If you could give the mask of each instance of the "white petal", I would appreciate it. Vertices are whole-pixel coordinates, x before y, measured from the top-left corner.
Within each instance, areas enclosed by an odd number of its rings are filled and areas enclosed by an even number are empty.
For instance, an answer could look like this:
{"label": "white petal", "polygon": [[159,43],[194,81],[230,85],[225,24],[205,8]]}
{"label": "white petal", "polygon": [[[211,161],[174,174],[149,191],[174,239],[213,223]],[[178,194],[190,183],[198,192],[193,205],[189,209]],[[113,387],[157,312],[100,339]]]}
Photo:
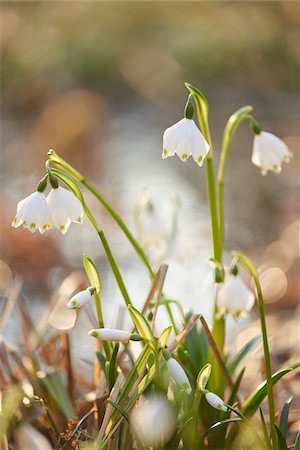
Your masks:
{"label": "white petal", "polygon": [[218,306],[220,311],[230,313],[234,315],[241,313],[249,312],[254,305],[255,301],[255,296],[253,292],[247,287],[239,275],[236,276],[230,275],[225,278],[225,282],[221,286],[218,291]]}
{"label": "white petal", "polygon": [[184,118],[166,130],[163,137],[163,153],[162,157],[165,158],[169,156],[172,156],[176,153],[182,161],[185,161],[192,155],[197,164],[202,165],[206,155],[209,150],[209,146],[205,139],[193,120]]}
{"label": "white petal", "polygon": [[78,223],[82,223],[83,213],[83,208],[81,204],[77,198],[69,191],[61,187],[56,188],[58,189],[52,189],[47,197],[47,201],[49,206],[50,218],[52,224],[64,234],[66,233],[72,221]]}
{"label": "white petal", "polygon": [[31,232],[35,232],[36,230],[44,227],[48,228],[49,224],[49,214],[48,205],[45,197],[43,193],[36,191],[18,203],[17,208],[17,213],[15,218],[12,224],[15,228],[22,224]]}
{"label": "white petal", "polygon": [[290,153],[288,148],[284,142],[276,136],[271,133],[262,131],[259,135],[255,135],[254,139],[252,157],[252,163],[261,168],[262,174],[266,174],[268,170],[278,173],[282,172],[281,171],[281,166],[284,161],[288,162],[290,157]]}
{"label": "white petal", "polygon": [[192,392],[192,389],[188,378],[183,368],[182,367],[174,358],[170,358],[167,362],[167,364],[170,374],[176,383],[181,387],[189,394]]}

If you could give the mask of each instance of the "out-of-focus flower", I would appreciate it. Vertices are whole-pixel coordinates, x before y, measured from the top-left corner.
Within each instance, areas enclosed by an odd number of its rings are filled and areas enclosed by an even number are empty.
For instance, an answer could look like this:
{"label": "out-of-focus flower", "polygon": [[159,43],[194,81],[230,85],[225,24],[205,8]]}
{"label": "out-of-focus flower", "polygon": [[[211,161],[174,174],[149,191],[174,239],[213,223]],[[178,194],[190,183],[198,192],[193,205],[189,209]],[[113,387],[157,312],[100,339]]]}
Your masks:
{"label": "out-of-focus flower", "polygon": [[72,297],[69,301],[67,305],[68,309],[76,309],[81,307],[85,305],[91,298],[95,291],[95,287],[91,287],[79,292]]}
{"label": "out-of-focus flower", "polygon": [[140,404],[132,410],[130,417],[130,425],[137,437],[143,442],[140,443],[149,446],[159,446],[169,441],[176,428],[176,419],[174,411],[169,401],[163,397],[155,396],[146,399]]}
{"label": "out-of-focus flower", "polygon": [[208,403],[214,408],[226,412],[228,411],[228,407],[227,407],[222,399],[214,393],[210,392],[205,393],[205,397]]}
{"label": "out-of-focus flower", "polygon": [[45,196],[42,192],[36,191],[25,198],[18,203],[17,208],[17,212],[12,224],[13,227],[16,228],[22,225],[26,228],[33,233],[38,229],[42,235],[46,231],[52,227],[49,220],[49,214],[48,205]]}
{"label": "out-of-focus flower", "polygon": [[110,341],[127,342],[133,337],[131,336],[136,336],[128,332],[123,330],[106,328],[101,328],[97,329],[93,329],[88,332],[89,335],[100,339],[104,341]]}
{"label": "out-of-focus flower", "polygon": [[292,155],[287,146],[282,140],[273,134],[268,132],[263,131],[258,134],[255,134],[253,146],[252,157],[252,162],[261,169],[261,172],[264,176],[269,170],[277,173],[281,173],[281,167],[283,162],[289,162]]}
{"label": "out-of-focus flower", "polygon": [[169,372],[171,376],[178,385],[185,390],[187,394],[191,394],[192,390],[189,380],[184,370],[180,364],[173,358],[171,358],[167,360],[167,364]]}
{"label": "out-of-focus flower", "polygon": [[59,187],[51,190],[47,197],[47,201],[49,209],[50,220],[51,224],[64,234],[66,233],[69,227],[72,222],[82,224],[84,212],[83,207],[80,201],[69,190]]}
{"label": "out-of-focus flower", "polygon": [[209,150],[209,145],[195,123],[192,119],[183,118],[178,122],[165,130],[163,137],[163,150],[162,157],[163,159],[177,154],[182,161],[186,161],[191,156],[198,165],[202,166],[205,158]]}
{"label": "out-of-focus flower", "polygon": [[254,305],[255,301],[255,296],[253,292],[247,287],[239,275],[226,275],[224,283],[219,287],[217,299],[219,311],[222,315],[224,313],[231,314],[236,317],[239,317],[247,314],[251,310]]}

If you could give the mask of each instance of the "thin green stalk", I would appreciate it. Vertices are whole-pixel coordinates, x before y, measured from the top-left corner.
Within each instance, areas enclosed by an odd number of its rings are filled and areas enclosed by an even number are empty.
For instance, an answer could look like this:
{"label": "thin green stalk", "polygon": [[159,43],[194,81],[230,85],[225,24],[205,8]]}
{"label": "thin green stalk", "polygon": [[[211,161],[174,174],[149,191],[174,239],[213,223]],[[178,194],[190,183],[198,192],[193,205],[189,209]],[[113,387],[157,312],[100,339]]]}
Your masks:
{"label": "thin green stalk", "polygon": [[[94,297],[94,301],[96,309],[97,316],[98,322],[100,328],[104,328],[104,322],[102,310],[100,295],[96,290],[93,295]],[[105,352],[106,358],[106,360],[110,360],[111,352],[109,343],[105,341],[103,341],[103,347]]]}
{"label": "thin green stalk", "polygon": [[223,136],[221,152],[217,176],[218,190],[219,221],[219,233],[221,253],[222,258],[222,250],[224,238],[224,177],[227,158],[232,142],[233,137],[238,127],[241,123],[247,119],[252,122],[253,118],[249,114],[253,107],[247,105],[241,108],[231,115],[225,127]]}
{"label": "thin green stalk", "polygon": [[210,209],[212,232],[214,252],[214,258],[221,262],[221,251],[219,237],[219,231],[218,208],[216,195],[215,182],[214,168],[213,159],[213,149],[211,136],[208,123],[204,119],[202,111],[201,103],[196,95],[195,99],[197,106],[197,112],[199,124],[200,128],[208,143],[210,147],[209,151],[206,158],[206,168],[207,186]]}
{"label": "thin green stalk", "polygon": [[86,215],[92,224],[96,231],[101,241],[109,262],[113,271],[114,275],[120,290],[127,305],[132,304],[129,296],[124,282],[118,267],[112,254],[110,247],[103,231],[99,226],[94,216],[86,204],[81,192],[72,176],[63,172],[58,169],[50,168],[48,164],[46,169],[50,172],[68,186],[68,187],[80,201],[82,204]]}
{"label": "thin green stalk", "polygon": [[272,378],[272,374],[270,356],[266,324],[264,306],[263,298],[261,288],[258,277],[254,277],[254,281],[256,287],[260,318],[263,341],[264,356],[266,373],[268,398],[271,432],[273,445],[276,449],[277,441],[277,435],[275,425],[276,422],[275,411],[273,392]]}
{"label": "thin green stalk", "polygon": [[[155,274],[144,251],[120,216],[115,210],[105,199],[97,190],[97,189],[88,182],[81,173],[76,170],[63,159],[52,150],[49,150],[48,155],[50,157],[49,161],[56,165],[60,167],[70,175],[75,180],[80,183],[96,197],[109,213],[117,223],[128,239],[145,265],[148,270],[151,279],[154,279]],[[49,167],[47,160],[46,167]]]}
{"label": "thin green stalk", "polygon": [[232,256],[236,258],[237,262],[243,265],[253,278],[255,285],[256,289],[260,320],[262,333],[265,367],[266,372],[267,386],[268,400],[270,421],[272,442],[274,448],[277,448],[277,435],[275,426],[276,422],[275,410],[274,401],[273,390],[272,375],[270,353],[269,348],[265,314],[263,297],[261,287],[259,280],[257,271],[254,265],[249,258],[242,254],[234,252]]}
{"label": "thin green stalk", "polygon": [[104,198],[96,189],[96,188],[84,179],[81,182],[102,204],[109,213],[112,216],[128,239],[143,262],[148,270],[151,279],[154,279],[155,274],[151,266],[145,253],[139,244],[126,225],[120,216]]}
{"label": "thin green stalk", "polygon": [[94,227],[101,241],[114,275],[120,290],[127,305],[132,305],[132,303],[117,264],[114,258],[107,240],[103,231],[98,225],[93,215],[83,200],[83,205],[85,213]]}

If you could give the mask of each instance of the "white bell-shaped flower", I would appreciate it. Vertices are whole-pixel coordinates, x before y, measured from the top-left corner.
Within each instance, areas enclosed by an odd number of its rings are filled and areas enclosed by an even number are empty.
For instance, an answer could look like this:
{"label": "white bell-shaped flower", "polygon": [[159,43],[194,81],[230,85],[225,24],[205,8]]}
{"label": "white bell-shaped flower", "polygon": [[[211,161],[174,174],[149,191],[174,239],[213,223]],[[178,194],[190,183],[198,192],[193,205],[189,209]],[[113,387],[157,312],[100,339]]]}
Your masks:
{"label": "white bell-shaped flower", "polygon": [[137,438],[143,441],[140,443],[148,447],[161,447],[165,443],[169,441],[173,434],[176,428],[176,418],[175,413],[169,401],[164,397],[156,395],[155,396],[140,400],[139,405],[133,409],[130,415],[130,425]]}
{"label": "white bell-shaped flower", "polygon": [[182,161],[186,161],[191,156],[198,165],[202,166],[205,158],[210,148],[209,145],[193,120],[187,118],[183,118],[178,122],[165,130],[163,137],[163,150],[162,157],[163,159],[177,154]]}
{"label": "white bell-shaped flower", "polygon": [[88,332],[89,335],[104,341],[128,342],[132,338],[132,334],[126,331],[117,329],[104,328],[100,328],[98,329],[93,329]]}
{"label": "white bell-shaped flower", "polygon": [[173,358],[171,358],[167,360],[167,365],[169,372],[171,376],[178,385],[185,390],[187,394],[191,394],[192,390],[189,380],[184,370],[180,364]]}
{"label": "white bell-shaped flower", "polygon": [[69,227],[72,222],[82,224],[84,212],[83,207],[80,201],[68,190],[61,187],[55,188],[57,189],[52,189],[47,198],[49,209],[50,218],[51,224],[64,234],[66,233]]}
{"label": "white bell-shaped flower", "polygon": [[228,411],[228,407],[227,407],[222,399],[214,393],[210,392],[205,393],[205,397],[207,401],[213,408],[226,412]]}
{"label": "white bell-shaped flower", "polygon": [[268,132],[263,131],[259,134],[255,134],[253,146],[252,157],[252,163],[259,167],[263,175],[267,174],[268,171],[272,171],[276,173],[281,173],[281,167],[283,162],[289,162],[292,155],[287,146],[282,140],[273,134]]}
{"label": "white bell-shaped flower", "polygon": [[225,313],[231,314],[236,317],[239,317],[247,314],[251,310],[254,305],[255,301],[255,296],[253,292],[248,288],[239,275],[230,275],[225,276],[225,282],[219,287],[217,299],[219,312],[222,314]]}
{"label": "white bell-shaped flower", "polygon": [[36,191],[25,198],[18,203],[17,208],[17,212],[12,224],[13,227],[16,228],[22,225],[26,228],[33,233],[38,229],[42,235],[46,231],[52,227],[49,220],[49,211],[47,202],[45,196],[42,192]]}
{"label": "white bell-shaped flower", "polygon": [[75,309],[80,308],[86,304],[90,300],[93,295],[95,291],[95,288],[91,287],[79,292],[72,297],[69,301],[67,305],[68,309]]}

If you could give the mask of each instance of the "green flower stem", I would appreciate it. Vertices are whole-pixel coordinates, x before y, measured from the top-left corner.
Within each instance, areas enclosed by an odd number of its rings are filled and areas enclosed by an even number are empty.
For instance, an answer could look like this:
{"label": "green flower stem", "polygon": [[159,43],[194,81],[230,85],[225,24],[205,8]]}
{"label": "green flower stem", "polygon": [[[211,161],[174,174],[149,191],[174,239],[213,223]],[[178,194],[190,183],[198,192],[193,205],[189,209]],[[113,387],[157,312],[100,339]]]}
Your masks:
{"label": "green flower stem", "polygon": [[244,106],[235,112],[229,119],[225,127],[223,136],[221,152],[217,176],[218,190],[219,221],[219,235],[220,243],[221,259],[222,257],[222,250],[224,237],[224,176],[226,163],[228,154],[231,147],[233,137],[238,127],[241,123],[247,119],[251,120],[252,116],[249,116],[249,112],[252,110],[252,106]]}
{"label": "green flower stem", "polygon": [[[95,304],[99,328],[104,328],[104,322],[102,310],[100,295],[100,293],[96,290],[93,295],[94,297],[94,302]],[[106,358],[109,362],[111,355],[111,350],[109,342],[103,341],[103,347],[105,352]]]}
{"label": "green flower stem", "polygon": [[95,218],[90,210],[86,204],[81,192],[74,179],[69,175],[58,169],[53,168],[49,167],[49,164],[46,164],[47,170],[48,171],[63,182],[74,194],[78,198],[82,204],[86,215],[92,224],[96,231],[101,241],[109,262],[113,271],[114,275],[120,290],[127,305],[132,304],[119,269],[112,254],[110,247],[103,231],[99,226]]}
{"label": "green flower stem", "polygon": [[263,342],[264,357],[266,374],[268,399],[270,421],[272,442],[274,448],[277,448],[277,435],[275,426],[276,422],[274,401],[273,390],[272,375],[270,355],[267,332],[263,297],[258,275],[257,271],[252,261],[243,254],[234,252],[232,255],[251,275],[255,284],[257,296],[261,326]]}
{"label": "green flower stem", "polygon": [[[196,103],[198,120],[200,128],[210,147],[209,151],[206,158],[206,167],[207,187],[210,210],[213,242],[214,254],[214,258],[216,261],[221,263],[222,259],[222,243],[220,239],[220,230],[218,206],[216,193],[214,168],[213,159],[213,148],[210,130],[208,120],[208,104],[206,99],[200,91],[194,87],[186,83],[186,86],[193,95]],[[225,340],[225,321],[223,317],[218,318],[217,296],[215,294],[215,300],[213,318],[213,324],[212,333],[221,355],[223,355],[224,344]],[[222,395],[223,393],[222,373],[215,356],[212,350],[210,348],[209,355],[209,360],[211,361],[214,368],[213,386],[215,391]]]}
{"label": "green flower stem", "polygon": [[[149,261],[144,251],[120,216],[108,202],[104,198],[96,189],[96,188],[86,181],[82,174],[80,173],[66,162],[65,160],[58,155],[52,150],[47,153],[50,158],[46,163],[46,167],[47,171],[50,170],[49,164],[52,163],[59,167],[62,170],[66,172],[66,174],[76,181],[80,183],[96,197],[105,208],[108,212],[113,218],[119,226],[137,253],[148,270],[149,275],[151,280],[154,280],[155,273],[151,266]],[[166,310],[167,311],[173,324],[174,320],[173,315],[171,309]],[[97,227],[96,220],[92,221],[90,216],[90,219],[95,228]]]}
{"label": "green flower stem", "polygon": [[120,216],[104,198],[93,186],[84,179],[81,182],[101,203],[113,218],[116,222],[134,248],[136,252],[139,256],[145,265],[148,270],[151,279],[154,279],[155,274],[153,270],[145,253],[137,241],[124,222]]}
{"label": "green flower stem", "polygon": [[107,240],[105,235],[102,229],[98,225],[93,215],[87,206],[83,199],[83,205],[85,213],[88,218],[94,227],[101,241],[114,275],[120,290],[122,294],[127,306],[132,304],[131,300],[128,293],[124,282],[117,264],[114,258]]}
{"label": "green flower stem", "polygon": [[[154,279],[155,274],[144,251],[143,250],[118,213],[115,210],[105,199],[97,190],[94,186],[93,186],[84,178],[82,174],[75,169],[70,165],[62,158],[58,155],[52,150],[49,150],[48,155],[50,157],[49,161],[56,165],[57,165],[78,182],[80,183],[96,197],[105,208],[108,212],[113,218],[119,226],[130,242],[145,265],[148,270],[151,279]],[[46,162],[46,168],[49,166]]]}

